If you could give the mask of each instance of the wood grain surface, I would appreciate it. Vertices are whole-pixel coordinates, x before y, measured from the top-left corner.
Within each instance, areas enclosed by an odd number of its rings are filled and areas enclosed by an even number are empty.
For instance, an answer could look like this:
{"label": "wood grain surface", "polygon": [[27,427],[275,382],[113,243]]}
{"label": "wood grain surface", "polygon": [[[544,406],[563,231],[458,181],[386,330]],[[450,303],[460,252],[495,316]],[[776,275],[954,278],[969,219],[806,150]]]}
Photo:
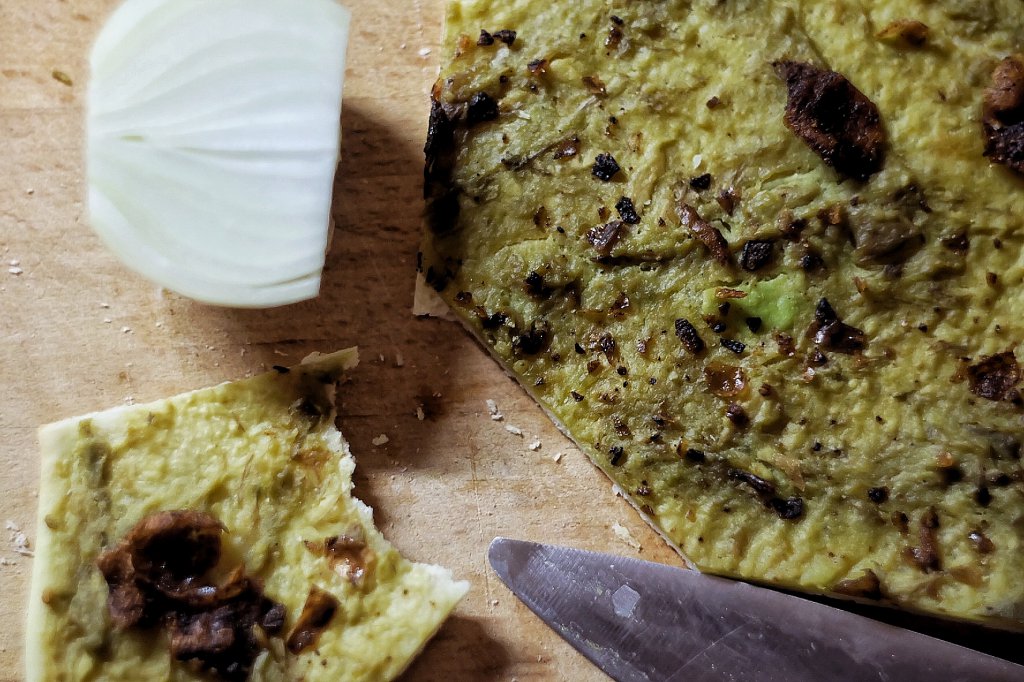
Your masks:
{"label": "wood grain surface", "polygon": [[[200,305],[159,289],[122,267],[89,230],[84,202],[83,117],[89,46],[116,0],[1,0],[0,5],[0,496],[0,523],[10,522],[34,538],[38,473],[36,429],[40,424],[132,401],[150,400],[299,361],[306,353],[359,345],[364,359],[341,394],[340,423],[357,457],[356,493],[374,508],[380,529],[410,558],[446,565],[473,584],[470,594],[402,680],[598,680],[604,677],[534,617],[489,571],[484,553],[496,535],[567,544],[679,564],[679,560],[611,490],[611,485],[471,339],[452,323],[414,318],[410,312],[420,227],[422,151],[430,87],[436,75],[443,0],[344,0],[354,13],[344,104],[342,160],[335,187],[334,216],[338,226],[318,300],[269,311],[236,311]],[[9,529],[0,528],[0,682],[21,680],[24,617],[32,559],[13,552]],[[487,415],[486,399],[494,399],[509,423],[522,428],[525,437],[514,436]],[[616,521],[626,527],[642,548],[637,551],[611,532]],[[391,440],[381,448],[370,441],[382,433]],[[70,86],[54,77],[56,69],[70,76]],[[538,452],[526,447],[537,438],[543,444]],[[425,407],[427,419],[417,420],[417,406]]]}

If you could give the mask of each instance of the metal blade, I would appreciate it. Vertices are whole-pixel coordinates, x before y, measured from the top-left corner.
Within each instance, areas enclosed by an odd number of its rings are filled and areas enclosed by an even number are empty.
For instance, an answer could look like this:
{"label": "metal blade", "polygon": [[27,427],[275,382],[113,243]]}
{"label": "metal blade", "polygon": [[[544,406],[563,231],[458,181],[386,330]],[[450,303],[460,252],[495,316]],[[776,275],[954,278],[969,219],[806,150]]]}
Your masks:
{"label": "metal blade", "polygon": [[690,682],[732,680],[750,682],[821,680],[841,681],[890,680],[896,682],[1022,682],[1024,667],[908,630],[898,628],[822,604],[743,583],[649,562],[567,548],[496,538],[489,548],[489,561],[500,578],[532,611],[602,670],[619,682]]}

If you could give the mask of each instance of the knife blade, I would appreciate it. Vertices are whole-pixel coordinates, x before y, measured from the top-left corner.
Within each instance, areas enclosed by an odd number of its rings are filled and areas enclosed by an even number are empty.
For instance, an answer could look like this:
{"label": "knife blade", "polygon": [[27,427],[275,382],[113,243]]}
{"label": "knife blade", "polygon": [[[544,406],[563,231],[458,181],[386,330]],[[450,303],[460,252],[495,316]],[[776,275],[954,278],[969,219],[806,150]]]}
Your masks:
{"label": "knife blade", "polygon": [[624,557],[496,537],[487,552],[493,569],[510,590],[549,626],[608,675],[619,682],[800,681],[804,680],[924,682],[1022,682],[1024,667],[944,641],[801,598],[744,583],[683,569]]}

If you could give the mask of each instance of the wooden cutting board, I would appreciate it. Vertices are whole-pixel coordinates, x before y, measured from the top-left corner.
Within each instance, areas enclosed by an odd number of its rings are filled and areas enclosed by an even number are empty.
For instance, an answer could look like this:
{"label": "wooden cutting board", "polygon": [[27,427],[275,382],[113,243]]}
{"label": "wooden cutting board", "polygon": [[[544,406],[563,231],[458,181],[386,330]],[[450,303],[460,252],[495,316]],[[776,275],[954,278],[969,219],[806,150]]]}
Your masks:
{"label": "wooden cutting board", "polygon": [[[430,87],[436,75],[443,0],[344,0],[354,13],[344,102],[342,160],[335,191],[336,233],[318,301],[267,311],[238,311],[203,306],[159,289],[122,267],[90,231],[85,214],[83,176],[83,111],[90,44],[117,0],[3,0],[0,4],[0,398],[0,630],[0,682],[22,679],[23,624],[32,559],[15,552],[8,524],[34,538],[38,468],[36,428],[43,423],[132,401],[147,401],[298,361],[310,352],[360,345],[363,361],[341,393],[341,425],[357,456],[356,493],[374,508],[380,529],[410,558],[447,565],[472,584],[471,593],[403,679],[407,680],[598,680],[604,677],[523,607],[490,572],[484,552],[496,535],[566,544],[674,563],[681,562],[612,490],[610,484],[475,343],[453,323],[413,318],[410,311],[420,227],[422,155]],[[485,401],[493,398],[506,418],[501,424],[490,419]],[[612,532],[618,522],[628,531],[636,546]],[[382,433],[390,439],[383,447],[370,442]],[[505,424],[521,427],[523,438],[506,431]]]}

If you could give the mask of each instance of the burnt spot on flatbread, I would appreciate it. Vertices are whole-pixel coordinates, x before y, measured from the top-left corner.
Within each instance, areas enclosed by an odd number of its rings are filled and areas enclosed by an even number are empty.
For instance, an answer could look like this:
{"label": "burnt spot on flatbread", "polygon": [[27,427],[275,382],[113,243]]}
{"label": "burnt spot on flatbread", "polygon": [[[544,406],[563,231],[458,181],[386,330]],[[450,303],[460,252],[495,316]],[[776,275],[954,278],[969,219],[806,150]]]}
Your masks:
{"label": "burnt spot on flatbread", "polygon": [[788,98],[784,119],[786,126],[803,141],[830,166],[843,176],[865,181],[882,168],[884,162],[886,138],[877,106],[861,92],[842,74],[802,62],[784,60],[773,63],[776,74],[787,84]]}
{"label": "burnt spot on flatbread", "polygon": [[826,350],[849,354],[865,349],[867,345],[867,337],[863,331],[846,324],[842,321],[827,299],[821,298],[816,308],[813,322],[809,330],[809,335],[816,344]]}

